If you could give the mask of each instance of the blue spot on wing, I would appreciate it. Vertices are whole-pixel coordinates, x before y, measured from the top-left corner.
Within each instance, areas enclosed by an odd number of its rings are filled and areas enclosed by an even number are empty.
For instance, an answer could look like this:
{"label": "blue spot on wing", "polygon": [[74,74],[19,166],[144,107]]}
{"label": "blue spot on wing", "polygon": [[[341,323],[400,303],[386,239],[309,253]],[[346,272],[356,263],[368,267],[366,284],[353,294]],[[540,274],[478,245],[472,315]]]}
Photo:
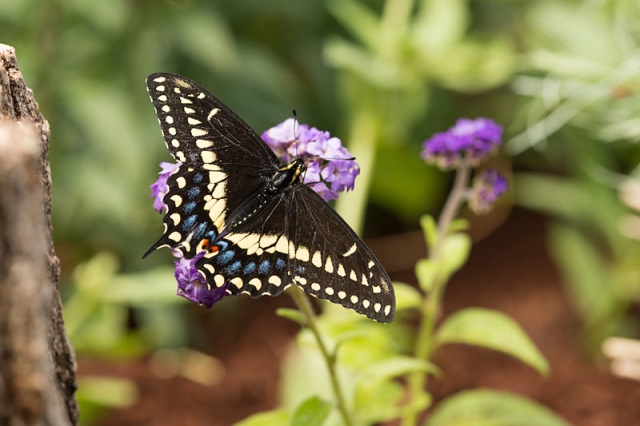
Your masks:
{"label": "blue spot on wing", "polygon": [[191,187],[193,188],[189,188],[187,192],[188,196],[188,199],[193,199],[199,196],[201,191],[200,192],[200,188],[196,187]]}
{"label": "blue spot on wing", "polygon": [[239,261],[237,261],[235,262],[229,266],[227,268],[228,273],[233,274],[235,274],[239,271],[241,267],[241,262]]}
{"label": "blue spot on wing", "polygon": [[221,265],[224,265],[230,262],[233,258],[235,254],[235,251],[231,250],[228,250],[220,252],[216,258],[217,259],[217,263]]}
{"label": "blue spot on wing", "polygon": [[182,223],[182,230],[188,232],[186,231],[190,231],[193,228],[195,224],[197,219],[197,215],[193,215],[189,217]]}
{"label": "blue spot on wing", "polygon": [[276,261],[276,268],[280,270],[281,270],[285,267],[286,263],[283,259],[279,258]]}
{"label": "blue spot on wing", "polygon": [[301,265],[297,266],[296,271],[296,272],[300,274],[304,274],[306,270],[307,269],[303,266],[299,266]]}
{"label": "blue spot on wing", "polygon": [[254,262],[250,262],[250,263],[246,265],[243,271],[244,274],[247,275],[252,274],[256,269],[256,263]]}
{"label": "blue spot on wing", "polygon": [[200,240],[202,237],[205,231],[206,231],[207,225],[206,223],[200,223],[197,227],[194,233],[193,238],[195,240]]}
{"label": "blue spot on wing", "polygon": [[203,181],[203,175],[200,173],[195,173],[193,180],[195,183],[199,183]]}
{"label": "blue spot on wing", "polygon": [[183,208],[184,213],[189,214],[195,209],[196,205],[196,203],[194,202],[190,202],[186,204],[185,205]]}
{"label": "blue spot on wing", "polygon": [[259,266],[258,271],[261,274],[268,274],[271,269],[271,262],[267,260],[265,260],[261,262]]}

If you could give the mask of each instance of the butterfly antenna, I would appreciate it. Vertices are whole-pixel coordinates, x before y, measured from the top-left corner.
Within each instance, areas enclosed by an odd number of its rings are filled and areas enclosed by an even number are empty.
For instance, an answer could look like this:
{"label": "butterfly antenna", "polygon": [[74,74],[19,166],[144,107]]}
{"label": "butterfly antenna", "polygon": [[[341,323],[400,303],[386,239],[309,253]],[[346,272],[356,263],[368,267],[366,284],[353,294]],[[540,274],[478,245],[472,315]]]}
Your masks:
{"label": "butterfly antenna", "polygon": [[298,138],[298,126],[297,113],[295,109],[293,109],[292,112],[293,117],[294,121],[294,138],[296,150],[296,157],[299,157],[298,152],[298,147],[299,143]]}

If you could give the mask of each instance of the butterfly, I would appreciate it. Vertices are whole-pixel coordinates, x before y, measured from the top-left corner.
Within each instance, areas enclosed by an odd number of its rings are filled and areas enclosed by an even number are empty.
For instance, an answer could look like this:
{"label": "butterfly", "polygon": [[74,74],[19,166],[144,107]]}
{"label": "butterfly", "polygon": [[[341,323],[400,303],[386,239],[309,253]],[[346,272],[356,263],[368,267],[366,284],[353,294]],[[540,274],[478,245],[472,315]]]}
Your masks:
{"label": "butterfly", "polygon": [[166,180],[169,190],[163,198],[167,211],[163,219],[165,232],[149,249],[143,257],[160,247],[170,247],[176,255],[189,259],[202,255],[194,265],[211,288],[224,288],[228,295],[247,294],[255,298],[265,295],[276,296],[292,285],[297,285],[310,295],[336,303],[382,323],[392,322],[395,312],[395,295],[389,276],[371,251],[340,216],[315,192],[301,181],[307,166],[300,157],[285,165],[254,130],[220,101],[196,83],[182,76],[166,73],[153,73],[147,79],[147,86],[168,150],[181,166]]}

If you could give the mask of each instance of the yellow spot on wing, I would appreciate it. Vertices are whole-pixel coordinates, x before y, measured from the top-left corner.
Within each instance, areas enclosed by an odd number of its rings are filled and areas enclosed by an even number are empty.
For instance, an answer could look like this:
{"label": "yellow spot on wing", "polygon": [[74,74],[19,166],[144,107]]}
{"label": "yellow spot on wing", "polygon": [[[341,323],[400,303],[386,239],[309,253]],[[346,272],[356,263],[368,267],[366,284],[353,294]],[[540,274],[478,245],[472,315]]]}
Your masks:
{"label": "yellow spot on wing", "polygon": [[216,160],[216,156],[214,152],[212,151],[201,151],[201,157],[204,163],[211,163],[215,161]]}
{"label": "yellow spot on wing", "polygon": [[197,147],[201,149],[205,149],[210,147],[214,145],[213,141],[200,139],[197,139],[196,142]]}
{"label": "yellow spot on wing", "polygon": [[208,121],[220,111],[220,109],[218,108],[214,108],[209,114],[207,118]]}
{"label": "yellow spot on wing", "polygon": [[352,254],[356,252],[357,246],[355,242],[348,251],[343,254],[344,257],[350,256]]}
{"label": "yellow spot on wing", "polygon": [[204,136],[208,134],[208,131],[201,129],[196,128],[192,128],[191,130],[191,134],[193,137],[197,137]]}
{"label": "yellow spot on wing", "polygon": [[322,259],[320,251],[315,251],[313,256],[312,259],[312,264],[317,267],[320,268],[322,265]]}
{"label": "yellow spot on wing", "polygon": [[333,273],[334,271],[333,265],[332,261],[330,257],[327,257],[325,265],[325,271],[329,273]]}

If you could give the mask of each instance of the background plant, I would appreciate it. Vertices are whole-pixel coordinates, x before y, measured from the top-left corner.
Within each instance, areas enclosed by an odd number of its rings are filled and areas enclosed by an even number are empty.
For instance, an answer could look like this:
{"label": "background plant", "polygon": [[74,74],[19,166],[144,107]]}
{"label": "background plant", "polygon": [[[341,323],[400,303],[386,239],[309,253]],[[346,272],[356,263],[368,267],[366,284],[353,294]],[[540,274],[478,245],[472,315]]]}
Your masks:
{"label": "background plant", "polygon": [[[149,206],[148,189],[159,161],[168,159],[144,87],[145,76],[159,70],[181,73],[207,86],[259,131],[283,120],[294,106],[303,121],[342,136],[369,175],[362,175],[353,195],[338,204],[341,213],[367,236],[414,229],[423,212],[436,213],[447,192],[449,178],[423,166],[418,155],[423,137],[452,124],[458,116],[490,116],[507,125],[507,152],[514,169],[515,204],[557,217],[548,239],[550,250],[567,279],[568,291],[585,320],[585,342],[593,352],[607,334],[637,336],[637,322],[628,310],[637,302],[637,241],[621,235],[618,218],[630,211],[618,197],[619,188],[638,163],[637,130],[637,23],[640,13],[632,0],[509,2],[493,0],[375,0],[322,2],[227,0],[210,1],[100,0],[90,2],[25,0],[0,2],[0,41],[16,47],[21,68],[52,128],[53,216],[57,253],[62,258],[68,321],[74,323],[73,342],[87,352],[131,357],[163,347],[204,347],[192,311],[154,299],[160,293],[173,292],[171,277],[162,285],[171,256],[158,254],[143,264],[138,259],[157,233],[157,217]],[[341,346],[341,362],[359,370],[384,356],[409,350],[411,336],[394,324],[392,337],[367,331],[374,325],[363,324],[368,338],[354,336]],[[355,319],[345,317],[343,311],[326,308],[320,318],[328,330],[347,328]],[[146,291],[112,284],[145,273],[160,288]],[[409,313],[416,293],[399,285],[398,309]],[[103,327],[101,320],[111,325],[110,338],[100,344],[84,329]],[[96,262],[110,273],[90,279],[80,271]],[[224,312],[246,313],[248,304],[229,302]],[[386,392],[399,392],[396,381],[383,380]],[[284,389],[294,380],[286,367]],[[135,317],[139,328],[132,329],[126,318]],[[288,407],[290,391],[284,390],[283,404]],[[305,331],[298,339],[311,345]],[[141,306],[145,297],[158,304]],[[297,365],[293,354],[287,365]],[[170,310],[165,318],[160,307]]]}

